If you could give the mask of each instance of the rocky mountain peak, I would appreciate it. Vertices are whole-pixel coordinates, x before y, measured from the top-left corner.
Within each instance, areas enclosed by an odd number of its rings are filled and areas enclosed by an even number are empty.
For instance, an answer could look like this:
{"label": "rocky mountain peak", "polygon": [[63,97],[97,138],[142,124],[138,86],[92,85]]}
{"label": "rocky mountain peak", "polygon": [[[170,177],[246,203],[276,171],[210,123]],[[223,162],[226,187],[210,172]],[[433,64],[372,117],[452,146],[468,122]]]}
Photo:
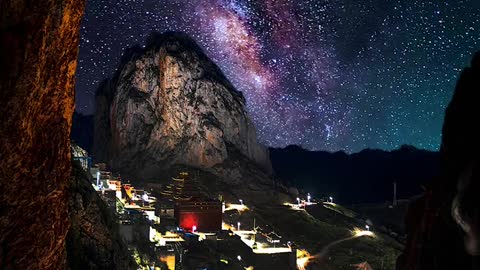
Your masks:
{"label": "rocky mountain peak", "polygon": [[267,150],[257,142],[255,128],[246,111],[245,100],[242,94],[233,87],[220,70],[191,38],[181,33],[170,32],[162,34],[151,34],[144,48],[134,47],[126,52],[114,77],[103,83],[97,93],[96,105],[94,153],[98,161],[107,161],[115,170],[144,179],[155,178],[159,171],[174,165],[183,165],[203,169],[230,181],[241,181],[242,173],[223,169],[241,158],[268,172],[271,168]]}

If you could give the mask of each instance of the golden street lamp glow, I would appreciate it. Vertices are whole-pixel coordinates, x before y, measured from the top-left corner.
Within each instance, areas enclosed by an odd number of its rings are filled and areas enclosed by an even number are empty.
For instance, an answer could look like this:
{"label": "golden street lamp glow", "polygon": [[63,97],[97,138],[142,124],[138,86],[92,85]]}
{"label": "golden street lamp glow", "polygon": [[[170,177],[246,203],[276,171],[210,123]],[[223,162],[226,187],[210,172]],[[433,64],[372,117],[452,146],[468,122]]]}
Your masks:
{"label": "golden street lamp glow", "polygon": [[308,257],[305,257],[301,258],[297,258],[297,266],[299,270],[304,270],[307,268],[305,268],[309,261],[309,258]]}
{"label": "golden street lamp glow", "polygon": [[309,252],[305,250],[301,249],[298,249],[297,252],[296,257],[297,255],[297,262],[296,260],[297,266],[297,268],[300,270],[305,270],[306,267],[311,260],[314,259],[314,256],[311,256]]}
{"label": "golden street lamp glow", "polygon": [[286,203],[283,203],[283,205],[288,206],[292,209],[295,210],[299,210],[304,211],[304,209],[300,207],[302,206],[299,204],[293,204],[288,202],[284,202]]}
{"label": "golden street lamp glow", "polygon": [[224,222],[222,222],[222,229],[225,230],[229,230],[233,231],[234,229],[234,227]]}
{"label": "golden street lamp glow", "polygon": [[236,210],[240,212],[246,211],[250,209],[242,202],[242,204],[227,204],[225,210],[224,208],[225,213],[227,211],[233,210]]}
{"label": "golden street lamp glow", "polygon": [[362,230],[359,228],[354,228],[353,232],[352,230],[353,237],[360,237],[364,236],[375,237],[375,235],[372,231],[366,230]]}

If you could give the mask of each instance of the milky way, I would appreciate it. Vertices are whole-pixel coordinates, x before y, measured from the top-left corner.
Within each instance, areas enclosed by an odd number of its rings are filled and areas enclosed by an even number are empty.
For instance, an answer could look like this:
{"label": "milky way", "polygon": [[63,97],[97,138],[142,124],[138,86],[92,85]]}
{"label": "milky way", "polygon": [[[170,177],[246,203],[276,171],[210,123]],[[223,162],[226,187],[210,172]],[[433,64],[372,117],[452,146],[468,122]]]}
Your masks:
{"label": "milky way", "polygon": [[125,48],[143,43],[151,31],[182,31],[191,35],[218,65],[236,88],[245,94],[249,112],[257,128],[259,140],[267,145],[276,147],[297,144],[309,149],[355,152],[365,148],[394,149],[405,143],[421,148],[437,150],[440,142],[444,110],[450,99],[459,71],[468,64],[473,53],[480,48],[480,1],[367,0],[363,1],[331,0],[118,0],[97,1],[89,0],[81,30],[81,42],[76,87],[76,110],[91,114],[94,110],[94,93],[100,81],[112,75]]}

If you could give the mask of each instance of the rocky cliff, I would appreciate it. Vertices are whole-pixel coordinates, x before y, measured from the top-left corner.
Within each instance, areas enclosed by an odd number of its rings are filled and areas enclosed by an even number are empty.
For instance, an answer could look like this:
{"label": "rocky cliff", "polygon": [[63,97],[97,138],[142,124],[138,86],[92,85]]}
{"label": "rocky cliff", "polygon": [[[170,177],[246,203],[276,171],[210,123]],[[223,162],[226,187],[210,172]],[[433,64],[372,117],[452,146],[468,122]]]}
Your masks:
{"label": "rocky cliff", "polygon": [[249,161],[263,171],[269,172],[271,168],[267,150],[257,142],[255,129],[247,114],[243,95],[235,89],[213,62],[209,60],[196,43],[186,35],[179,33],[151,34],[145,48],[136,47],[127,51],[117,72],[113,78],[102,83],[97,93],[95,123],[94,157],[99,161],[105,161],[111,165],[112,169],[141,179],[149,179],[157,177],[160,172],[174,165],[184,165],[205,170],[232,183],[238,183],[245,178],[242,168],[243,164],[231,165],[241,159]]}
{"label": "rocky cliff", "polygon": [[67,189],[71,170],[70,149],[70,136],[71,118],[74,107],[74,79],[79,38],[79,27],[85,0],[59,0],[29,1],[1,0],[0,5],[0,134],[0,183],[2,187],[0,194],[0,269],[65,269],[66,262],[65,241],[69,226]]}
{"label": "rocky cliff", "polygon": [[74,161],[71,180],[69,187],[69,217],[71,225],[66,241],[68,265],[70,270],[81,269],[137,269],[128,248],[119,235],[118,226],[114,214],[107,206],[93,188],[87,175],[76,161]]}

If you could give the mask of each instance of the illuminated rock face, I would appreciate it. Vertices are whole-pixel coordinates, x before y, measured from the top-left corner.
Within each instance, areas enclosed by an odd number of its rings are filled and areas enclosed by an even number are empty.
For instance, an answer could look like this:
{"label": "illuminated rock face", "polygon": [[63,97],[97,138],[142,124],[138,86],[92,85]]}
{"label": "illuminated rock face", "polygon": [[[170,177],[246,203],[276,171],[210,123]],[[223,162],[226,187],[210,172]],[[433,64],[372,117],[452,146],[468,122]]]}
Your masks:
{"label": "illuminated rock face", "polygon": [[266,171],[271,169],[267,150],[257,142],[255,129],[247,114],[243,95],[234,89],[215,64],[206,57],[196,43],[185,35],[177,33],[168,33],[160,35],[152,35],[146,49],[134,48],[124,56],[123,63],[112,80],[104,83],[97,95],[97,104],[94,154],[96,158],[107,162],[116,170],[127,173],[136,172],[136,177],[145,178],[153,177],[160,170],[174,164],[179,164],[204,169],[232,181],[239,181],[242,176],[241,171],[227,170],[223,166],[232,159],[237,160],[236,155],[241,155]]}
{"label": "illuminated rock face", "polygon": [[70,135],[71,119],[74,107],[74,77],[79,38],[79,26],[84,6],[84,0],[55,0],[33,1],[1,0],[0,5],[0,56],[2,67],[0,74],[0,177],[2,188],[0,195],[0,269],[64,269],[66,260],[65,241],[69,227],[67,199],[67,189],[71,171],[70,148]]}

